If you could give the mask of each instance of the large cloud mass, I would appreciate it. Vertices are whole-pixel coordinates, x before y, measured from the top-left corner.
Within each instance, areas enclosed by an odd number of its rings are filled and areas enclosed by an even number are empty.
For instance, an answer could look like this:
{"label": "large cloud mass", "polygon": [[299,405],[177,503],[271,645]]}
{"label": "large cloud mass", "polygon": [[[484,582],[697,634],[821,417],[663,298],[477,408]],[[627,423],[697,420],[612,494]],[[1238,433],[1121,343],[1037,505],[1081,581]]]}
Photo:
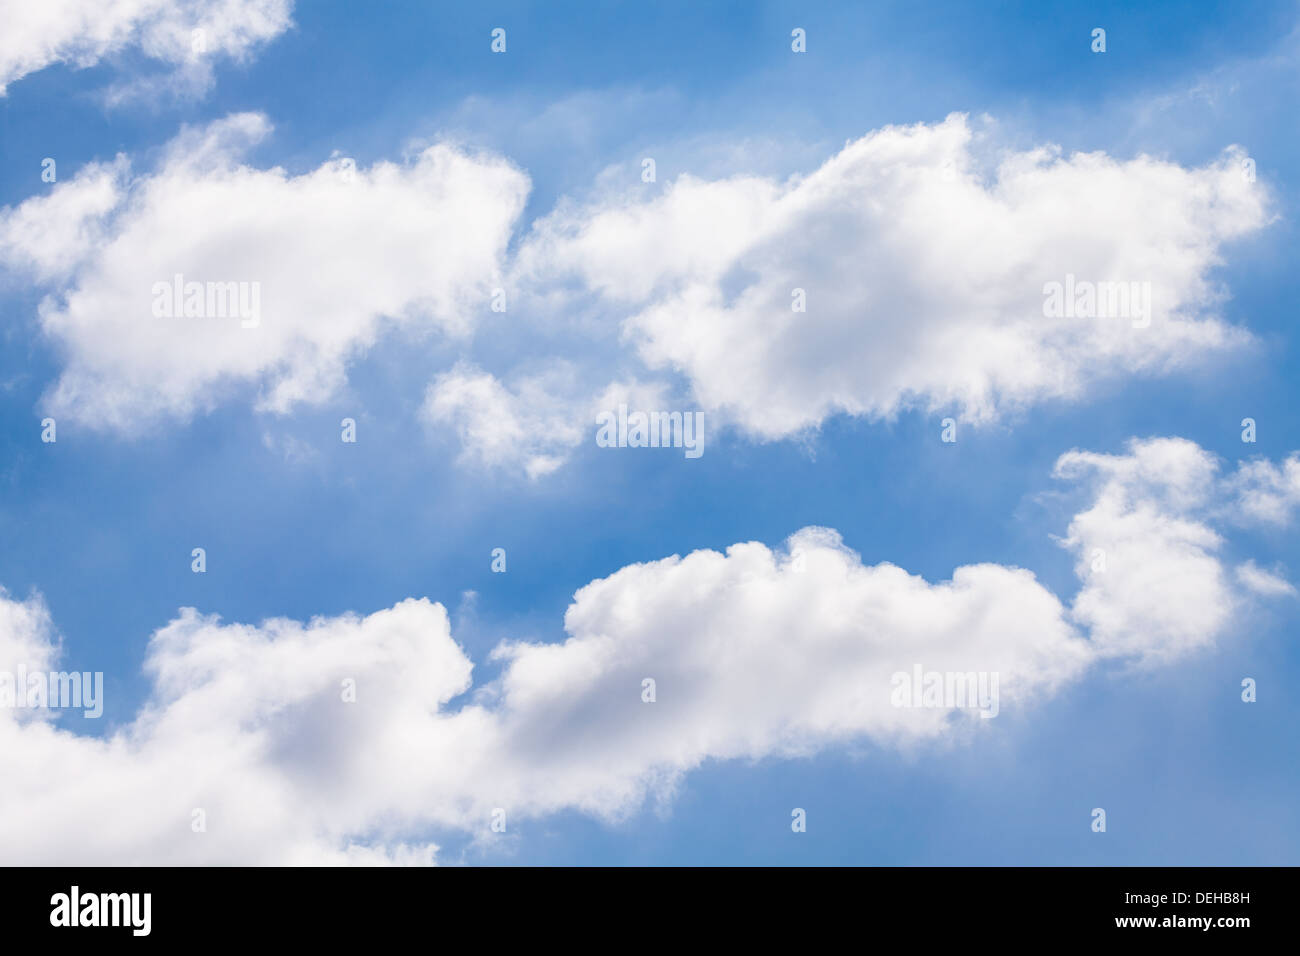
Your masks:
{"label": "large cloud mass", "polygon": [[[816,425],[835,412],[883,418],[908,405],[954,409],[969,419],[988,419],[1004,409],[1052,398],[1074,398],[1100,376],[1165,371],[1247,340],[1247,334],[1221,321],[1215,313],[1221,294],[1209,277],[1225,243],[1261,227],[1268,220],[1266,193],[1242,172],[1243,153],[1230,149],[1219,162],[1194,170],[1151,157],[1119,160],[1098,152],[1063,156],[1055,147],[1008,153],[989,171],[977,162],[967,119],[955,114],[940,124],[884,128],[848,144],[811,174],[784,182],[744,175],[710,182],[683,175],[651,199],[636,194],[586,205],[568,204],[538,224],[518,262],[521,278],[543,284],[573,279],[630,315],[624,327],[648,363],[684,371],[701,403],[763,438],[782,437]],[[1044,287],[1073,275],[1078,282],[1149,282],[1150,315],[1046,317]],[[795,290],[802,290],[807,311],[795,311]]]}
{"label": "large cloud mass", "polygon": [[[238,114],[178,137],[155,172],[132,177],[127,160],[87,167],[74,179],[0,217],[0,256],[60,290],[44,301],[39,320],[67,357],[63,373],[47,400],[52,413],[133,433],[161,417],[186,418],[242,390],[256,394],[259,407],[279,411],[329,395],[343,381],[347,361],[372,345],[385,326],[404,325],[462,335],[487,304],[501,272],[500,259],[529,186],[525,175],[499,158],[472,155],[446,145],[430,146],[407,165],[382,162],[363,170],[339,158],[301,175],[244,165],[240,154],[269,133],[269,123],[259,114]],[[208,315],[157,315],[158,284],[172,285],[242,283],[259,310],[255,320]]]}
{"label": "large cloud mass", "polygon": [[[1092,383],[1110,376],[1166,372],[1250,341],[1249,333],[1217,317],[1224,292],[1211,278],[1225,245],[1268,221],[1268,193],[1242,173],[1238,151],[1196,170],[1144,156],[1122,161],[1097,152],[1063,157],[1054,147],[1008,153],[987,173],[977,160],[967,119],[880,130],[850,143],[811,174],[782,182],[747,175],[709,182],[683,175],[657,195],[558,205],[506,256],[530,184],[526,176],[504,160],[437,144],[407,163],[355,169],[339,158],[301,175],[250,166],[240,157],[270,129],[261,115],[239,114],[178,136],[152,173],[133,173],[128,159],[86,166],[75,178],[0,214],[0,259],[51,287],[40,320],[65,354],[64,372],[48,398],[51,411],[128,432],[159,416],[182,419],[238,396],[275,412],[332,394],[353,360],[399,321],[464,333],[501,287],[530,319],[577,304],[621,328],[646,366],[684,371],[692,406],[763,439],[792,435],[840,412],[879,418],[913,405],[981,420],[1044,399],[1081,397]],[[537,413],[528,413],[492,367],[438,378],[425,417],[458,429],[470,460],[499,464],[511,458],[534,477],[555,469],[590,426],[589,399],[609,383],[569,383],[567,400],[551,401],[542,382],[521,383]],[[256,330],[207,319],[159,319],[151,313],[155,285],[181,273],[187,283],[259,282],[263,318]],[[1044,315],[1045,287],[1064,284],[1138,283],[1130,315]],[[483,410],[495,408],[531,432],[506,446],[484,431]]]}
{"label": "large cloud mass", "polygon": [[[1065,544],[1079,556],[1084,587],[1068,606],[1024,569],[984,563],[955,569],[950,580],[932,583],[888,563],[867,567],[830,529],[804,528],[779,551],[754,542],[626,567],[579,590],[564,619],[568,638],[561,644],[502,643],[492,655],[504,664],[500,679],[474,687],[471,661],[454,639],[442,606],[413,599],[365,617],[227,624],[188,608],[151,638],[146,664],[153,693],[134,721],[101,740],[62,730],[54,714],[0,709],[0,752],[5,753],[6,785],[0,792],[0,840],[11,863],[179,863],[430,862],[437,851],[429,836],[444,828],[486,835],[494,808],[515,820],[571,807],[613,818],[633,810],[651,793],[666,797],[683,774],[707,760],[805,754],[861,738],[896,747],[990,724],[961,709],[895,707],[890,677],[900,671],[997,672],[1002,709],[1046,705],[1051,694],[1107,659],[1163,666],[1228,634],[1230,614],[1254,593],[1294,594],[1293,589],[1234,584],[1219,555],[1222,541],[1210,524],[1234,495],[1239,474],[1221,478],[1216,460],[1189,441],[1161,439],[1133,443],[1125,455],[1066,454],[1057,473],[1091,482],[1091,504],[1073,519]],[[37,597],[21,603],[0,594],[0,668],[53,666],[58,652],[49,619]],[[641,699],[646,677],[656,681],[656,702]],[[193,810],[205,811],[206,833],[192,830]],[[1105,568],[1093,564],[1096,547],[1108,549]]]}
{"label": "large cloud mass", "polygon": [[3,28],[0,32],[0,97],[10,83],[58,62],[88,68],[108,56],[132,47],[152,58],[189,71],[191,84],[204,85],[210,78],[209,58],[218,55],[239,59],[289,28],[292,0],[39,0],[32,2],[9,0],[3,6]]}

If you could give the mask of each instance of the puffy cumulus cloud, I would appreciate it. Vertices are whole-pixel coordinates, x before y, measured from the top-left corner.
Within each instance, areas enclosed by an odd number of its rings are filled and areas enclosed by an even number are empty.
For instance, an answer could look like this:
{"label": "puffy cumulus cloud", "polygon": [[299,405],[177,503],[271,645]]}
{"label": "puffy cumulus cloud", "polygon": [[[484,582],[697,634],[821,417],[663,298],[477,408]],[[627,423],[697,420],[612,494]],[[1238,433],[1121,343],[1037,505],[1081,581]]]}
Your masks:
{"label": "puffy cumulus cloud", "polygon": [[[1081,565],[1084,588],[1069,607],[1024,569],[990,564],[959,566],[947,581],[929,582],[889,563],[867,566],[828,528],[804,528],[777,550],[752,542],[627,566],[578,590],[567,612],[563,643],[501,643],[491,655],[503,666],[498,679],[475,685],[471,660],[454,639],[443,606],[420,598],[365,616],[230,625],[189,608],[152,636],[145,664],[153,690],[135,718],[104,737],[90,737],[0,708],[0,743],[7,771],[0,793],[0,843],[13,863],[428,863],[436,859],[439,832],[485,833],[496,807],[513,820],[574,808],[615,820],[653,796],[668,797],[682,776],[706,761],[800,755],[864,739],[892,747],[956,737],[992,725],[952,699],[924,707],[895,706],[896,674],[995,672],[998,710],[1034,705],[1099,664],[1118,658],[1165,664],[1228,632],[1223,607],[1238,606],[1263,578],[1237,592],[1215,554],[1219,538],[1196,517],[1213,509],[1215,462],[1193,443],[1164,439],[1134,443],[1124,455],[1065,454],[1057,474],[1090,484],[1091,505],[1071,521],[1068,543],[1089,560],[1094,543],[1110,548],[1105,572]],[[0,658],[29,657],[53,667],[59,652],[40,599],[19,602],[0,594]],[[192,831],[194,809],[205,811],[206,833]],[[645,678],[655,680],[655,703],[642,702]]]}
{"label": "puffy cumulus cloud", "polygon": [[[1222,293],[1209,278],[1226,242],[1261,228],[1269,219],[1266,191],[1242,175],[1240,151],[1230,150],[1217,162],[1194,170],[1146,156],[1121,161],[1099,152],[1063,156],[1053,147],[1008,154],[987,174],[975,161],[967,118],[956,113],[940,124],[883,128],[849,144],[810,175],[781,182],[746,175],[709,182],[683,175],[652,200],[631,196],[587,205],[565,204],[535,226],[516,263],[521,280],[552,290],[574,283],[631,312],[624,329],[648,363],[684,371],[706,410],[721,412],[758,437],[777,438],[817,425],[830,414],[887,417],[906,405],[952,408],[973,421],[1048,398],[1075,398],[1099,376],[1168,370],[1249,339],[1214,315]],[[1079,283],[1142,283],[1126,317],[1045,317],[1046,286],[1069,276]],[[793,311],[795,289],[806,295],[806,312]]]}
{"label": "puffy cumulus cloud", "polygon": [[[1075,398],[1100,376],[1167,371],[1250,339],[1214,314],[1223,292],[1209,278],[1226,242],[1260,228],[1269,218],[1266,189],[1242,176],[1236,151],[1197,170],[1146,157],[1120,161],[1096,152],[1065,157],[1048,148],[1008,154],[987,175],[976,161],[971,128],[960,114],[938,124],[884,128],[850,144],[810,175],[781,182],[756,175],[709,181],[682,175],[655,198],[606,199],[585,206],[564,200],[505,255],[530,183],[505,160],[434,144],[409,163],[354,169],[338,159],[299,175],[247,165],[244,151],[270,131],[260,114],[239,114],[178,136],[152,173],[134,174],[126,157],[87,167],[52,191],[0,212],[0,262],[51,287],[39,319],[64,354],[63,374],[48,395],[50,410],[102,427],[134,431],[161,417],[183,420],[239,394],[274,412],[327,396],[344,380],[347,362],[396,323],[463,333],[497,286],[556,314],[582,314],[582,322],[618,321],[639,362],[678,372],[711,423],[736,423],[761,439],[792,435],[836,413],[887,417],[905,406],[948,407],[975,421],[1045,398]],[[556,385],[466,364],[434,381],[425,418],[461,434],[467,463],[517,466],[534,477],[556,469],[579,439],[600,379]],[[1044,316],[1045,288],[1072,275],[1079,291],[1104,282],[1140,283],[1130,317]],[[158,317],[159,293],[177,275],[197,284],[210,312],[232,297],[256,321]],[[794,289],[804,290],[807,312],[792,311]],[[604,365],[623,367],[630,356],[602,354]],[[185,314],[190,297],[172,296]]]}
{"label": "puffy cumulus cloud", "polygon": [[1286,477],[1300,459],[1293,455],[1280,467],[1263,459],[1243,463],[1225,477],[1220,459],[1191,441],[1178,438],[1132,440],[1124,456],[1075,451],[1062,455],[1055,467],[1056,476],[1095,484],[1093,505],[1073,518],[1063,543],[1077,554],[1076,571],[1084,583],[1073,604],[1073,617],[1090,630],[1092,642],[1106,656],[1131,657],[1143,663],[1160,663],[1216,641],[1239,610],[1246,592],[1269,597],[1293,593],[1290,583],[1248,561],[1231,575],[1219,555],[1226,542],[1218,527],[1260,517],[1283,523],[1290,514],[1273,500],[1260,497],[1288,487]]}
{"label": "puffy cumulus cloud", "polygon": [[[709,760],[809,754],[835,743],[868,737],[883,743],[906,743],[940,735],[953,726],[953,710],[894,707],[892,676],[911,671],[999,672],[1002,705],[1049,692],[1080,673],[1090,659],[1087,645],[1068,624],[1059,601],[1026,570],[985,564],[956,568],[951,580],[933,584],[890,564],[864,566],[830,529],[807,528],[795,534],[779,553],[753,542],[627,567],[578,591],[564,621],[571,638],[559,645],[504,645],[495,654],[509,662],[500,685],[500,707],[515,761],[548,762],[565,802],[607,814],[634,803],[646,787],[669,788],[679,774]],[[655,679],[656,704],[648,709],[637,694],[643,678]]]}
{"label": "puffy cumulus cloud", "polygon": [[[188,608],[152,637],[146,663],[153,695],[133,723],[104,739],[80,736],[46,722],[24,724],[0,715],[8,778],[0,796],[0,834],[9,860],[101,862],[418,862],[436,850],[426,836],[438,828],[485,829],[496,806],[517,818],[573,807],[616,818],[705,760],[808,752],[864,735],[895,742],[939,735],[948,725],[949,711],[892,707],[890,677],[900,669],[1000,670],[1003,701],[1050,689],[1078,673],[1088,660],[1086,644],[1072,632],[1056,599],[1023,570],[984,566],[958,569],[952,581],[934,585],[890,565],[865,569],[833,532],[807,528],[789,542],[798,558],[752,543],[629,567],[578,592],[565,620],[571,637],[562,644],[505,644],[494,655],[507,663],[502,677],[459,708],[448,703],[471,689],[471,663],[452,637],[442,606],[414,599],[369,616],[228,626]],[[642,680],[651,675],[659,682],[655,707],[641,702]],[[204,810],[207,833],[191,832],[193,810]],[[344,702],[345,681],[355,681],[356,701]]]}
{"label": "puffy cumulus cloud", "polygon": [[616,409],[620,403],[646,410],[658,410],[664,405],[662,385],[615,381],[595,396],[584,386],[574,365],[555,360],[539,373],[518,376],[510,385],[466,361],[437,376],[427,390],[421,413],[428,425],[453,429],[461,445],[460,461],[486,468],[518,471],[535,480],[556,471],[584,440],[591,441],[595,433],[595,417],[601,410]]}
{"label": "puffy cumulus cloud", "polygon": [[22,667],[33,669],[49,669],[58,658],[59,650],[48,611],[38,594],[23,602],[12,598],[5,589],[0,588],[0,672],[15,673]]}
{"label": "puffy cumulus cloud", "polygon": [[457,434],[462,446],[461,460],[473,462],[488,468],[518,468],[534,479],[553,472],[563,464],[570,450],[581,442],[584,434],[575,414],[574,401],[562,393],[573,388],[572,369],[559,363],[543,375],[524,377],[511,389],[493,376],[464,361],[436,378],[428,388],[421,414],[429,424],[450,426]]}
{"label": "puffy cumulus cloud", "polygon": [[257,407],[282,412],[300,402],[322,401],[344,380],[347,362],[392,325],[464,334],[501,274],[500,260],[528,188],[527,176],[502,159],[434,144],[405,165],[382,161],[364,170],[337,158],[299,176],[242,163],[243,152],[270,132],[261,114],[237,114],[177,137],[154,172],[133,177],[126,159],[88,167],[50,193],[0,212],[0,254],[9,265],[54,285],[40,309],[40,323],[65,355],[62,375],[45,399],[51,411],[98,427],[137,432],[159,418],[185,419],[240,390],[258,390]]}
{"label": "puffy cumulus cloud", "polygon": [[5,95],[8,84],[59,62],[82,68],[92,66],[109,56],[132,48],[176,68],[185,85],[192,89],[205,87],[211,79],[211,59],[218,55],[242,61],[255,49],[291,27],[292,0],[44,0],[38,3],[6,3],[4,31],[0,31],[0,96]]}
{"label": "puffy cumulus cloud", "polygon": [[1238,596],[1217,554],[1224,542],[1218,533],[1197,517],[1209,501],[1218,468],[1215,458],[1194,443],[1179,438],[1132,442],[1127,455],[1112,456],[1074,451],[1059,458],[1056,475],[1075,479],[1093,477],[1098,486],[1093,506],[1072,519],[1065,543],[1077,553],[1076,571],[1085,583],[1074,603],[1074,616],[1091,630],[1093,642],[1106,654],[1135,657],[1144,662],[1161,662],[1195,647],[1211,644],[1231,620]]}
{"label": "puffy cumulus cloud", "polygon": [[[468,686],[471,665],[450,638],[443,608],[421,601],[409,601],[365,618],[348,616],[302,624],[274,619],[258,627],[222,624],[188,609],[152,637],[146,669],[153,679],[154,695],[131,725],[102,739],[62,731],[53,721],[19,723],[0,708],[0,748],[14,764],[0,795],[6,818],[0,829],[16,848],[16,858],[179,862],[243,860],[253,863],[392,862],[429,860],[434,848],[426,842],[374,839],[391,798],[379,792],[393,784],[392,801],[401,800],[401,766],[453,766],[462,735],[440,732],[438,706]],[[341,704],[342,682],[351,678],[359,689],[356,705]],[[193,810],[204,810],[208,832],[193,832]]]}
{"label": "puffy cumulus cloud", "polygon": [[1235,504],[1243,521],[1284,526],[1289,524],[1300,504],[1300,454],[1293,454],[1279,465],[1261,458],[1242,463],[1230,481],[1230,487],[1235,496]]}
{"label": "puffy cumulus cloud", "polygon": [[0,214],[0,260],[42,282],[65,281],[105,240],[105,220],[121,201],[120,185],[130,168],[124,156],[111,163],[92,163],[83,168],[75,179],[56,185],[50,193],[29,200]]}

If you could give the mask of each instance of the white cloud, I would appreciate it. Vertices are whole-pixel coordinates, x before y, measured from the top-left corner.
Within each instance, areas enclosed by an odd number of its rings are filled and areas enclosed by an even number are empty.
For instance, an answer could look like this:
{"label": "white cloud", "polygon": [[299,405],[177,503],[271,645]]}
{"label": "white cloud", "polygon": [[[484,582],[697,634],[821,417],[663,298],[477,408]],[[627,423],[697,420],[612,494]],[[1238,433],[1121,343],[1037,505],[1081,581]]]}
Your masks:
{"label": "white cloud", "polygon": [[[839,412],[883,418],[906,406],[949,407],[976,421],[1047,398],[1078,398],[1092,381],[1108,375],[1163,372],[1249,340],[1248,333],[1223,323],[1213,312],[1222,295],[1209,278],[1226,242],[1264,226],[1268,216],[1264,187],[1245,181],[1236,150],[1209,166],[1192,170],[1145,156],[1122,162],[1099,152],[1062,157],[1053,147],[1008,154],[987,177],[972,155],[972,133],[964,116],[954,114],[941,124],[889,127],[852,142],[813,173],[784,183],[749,175],[708,182],[682,175],[652,200],[636,193],[584,207],[566,203],[537,224],[517,260],[518,278],[544,290],[574,279],[620,309],[634,308],[624,327],[648,363],[683,370],[707,411],[722,412],[760,438],[786,437]],[[1087,282],[1150,282],[1153,318],[1148,328],[1134,328],[1135,318],[1045,318],[1044,285],[1070,275]],[[792,312],[792,289],[806,290],[807,312]]]}
{"label": "white cloud", "polygon": [[[131,176],[126,161],[89,167],[51,192],[0,213],[0,253],[10,265],[58,285],[41,307],[40,321],[66,357],[62,375],[46,399],[50,411],[99,427],[138,432],[159,418],[186,419],[241,390],[260,389],[256,406],[278,412],[329,396],[345,378],[346,364],[392,325],[465,334],[499,282],[501,257],[528,188],[527,176],[503,160],[435,144],[406,165],[383,162],[355,171],[336,159],[300,176],[241,163],[243,151],[269,134],[269,123],[259,114],[238,114],[177,137],[154,173]],[[159,283],[170,284],[179,273],[186,283],[242,283],[259,314],[254,328],[236,318],[160,318],[154,313]]]}
{"label": "white cloud", "polygon": [[52,622],[39,594],[25,601],[14,600],[4,589],[0,587],[0,671],[14,674],[21,666],[30,669],[49,669],[58,658],[59,646],[52,636]]}
{"label": "white cloud", "polygon": [[1105,656],[1129,657],[1146,664],[1164,663],[1191,650],[1212,645],[1239,612],[1248,593],[1266,597],[1295,593],[1292,584],[1248,560],[1230,572],[1219,556],[1226,541],[1216,526],[1263,523],[1284,527],[1300,499],[1300,455],[1293,454],[1279,465],[1261,458],[1241,463],[1225,476],[1222,461],[1193,442],[1177,437],[1130,441],[1126,455],[1108,455],[1077,451],[1060,456],[1055,469],[1057,477],[1093,483],[1094,502],[1071,521],[1064,545],[1076,553],[1076,572],[1085,584],[1073,602],[1072,617],[1090,631],[1092,644]]}
{"label": "white cloud", "polygon": [[[811,175],[782,182],[752,175],[708,182],[683,175],[652,199],[603,200],[586,207],[565,201],[533,228],[509,262],[504,254],[527,193],[528,177],[502,159],[435,144],[408,166],[380,163],[347,181],[342,160],[300,175],[248,166],[240,155],[269,132],[265,117],[243,113],[176,137],[156,171],[135,176],[126,158],[91,166],[47,194],[0,213],[0,257],[55,289],[40,317],[66,359],[63,374],[49,397],[51,410],[103,427],[133,431],[162,416],[181,420],[256,388],[258,408],[279,411],[330,395],[344,379],[347,362],[373,345],[393,320],[465,333],[495,287],[510,288],[518,303],[593,303],[605,323],[622,320],[624,336],[649,366],[684,371],[691,405],[764,439],[792,435],[838,412],[886,417],[909,405],[948,407],[976,421],[1047,398],[1075,398],[1104,376],[1168,371],[1249,341],[1250,334],[1215,317],[1223,293],[1209,278],[1226,242],[1260,228],[1268,217],[1265,188],[1242,177],[1235,153],[1195,170],[1146,157],[1121,162],[1098,152],[1063,158],[1050,148],[1008,154],[988,177],[977,167],[967,120],[882,129],[849,144]],[[542,423],[554,437],[523,444],[523,468],[534,476],[557,468],[585,425],[593,381],[543,401],[525,376],[504,383],[488,368],[475,381],[448,371],[427,411],[467,439],[465,460],[500,464],[511,421]],[[151,315],[154,285],[179,273],[194,282],[259,281],[264,319],[256,330],[208,321],[159,321]],[[1043,287],[1073,274],[1082,282],[1150,282],[1151,326],[1135,329],[1132,319],[1046,318]],[[806,291],[807,312],[790,310],[794,288]]]}
{"label": "white cloud", "polygon": [[[458,710],[446,704],[471,688],[471,663],[453,639],[442,606],[411,600],[369,616],[228,626],[189,609],[153,636],[146,664],[155,692],[134,723],[103,741],[0,715],[8,781],[0,794],[0,835],[10,861],[271,863],[350,862],[365,846],[383,859],[390,845],[430,846],[420,835],[437,826],[486,831],[494,807],[516,820],[569,807],[613,817],[636,807],[648,792],[667,793],[680,775],[706,760],[810,752],[864,735],[894,742],[943,734],[949,713],[890,706],[890,675],[919,661],[930,669],[1000,669],[1002,703],[1048,690],[1076,675],[1089,659],[1085,644],[1064,621],[1060,604],[1025,571],[986,565],[958,569],[952,582],[933,585],[888,564],[865,569],[832,532],[808,528],[790,541],[806,563],[796,572],[789,556],[755,543],[628,567],[581,590],[565,618],[571,638],[561,645],[504,645],[494,655],[507,663],[503,678]],[[650,675],[659,682],[655,705],[641,702],[641,680]],[[207,833],[190,831],[195,808],[206,812]],[[345,679],[356,681],[356,704],[340,699]]]}
{"label": "white cloud", "polygon": [[1294,454],[1278,465],[1261,458],[1242,462],[1228,483],[1235,496],[1235,507],[1243,521],[1284,526],[1289,524],[1295,512],[1300,506],[1300,455]]}
{"label": "white cloud", "polygon": [[1281,575],[1259,567],[1252,559],[1236,567],[1236,575],[1241,584],[1254,593],[1267,597],[1286,596],[1297,596],[1297,589]]}
{"label": "white cloud", "polygon": [[534,480],[556,471],[583,441],[594,441],[596,413],[626,402],[634,409],[657,410],[664,408],[663,387],[635,382],[611,382],[598,396],[587,395],[574,367],[558,360],[539,373],[519,376],[510,386],[465,361],[435,378],[427,391],[421,414],[428,424],[453,427],[463,448],[459,460],[485,467],[519,470]]}
{"label": "white cloud", "polygon": [[[985,564],[957,568],[949,582],[931,583],[890,564],[867,566],[829,529],[807,528],[792,536],[782,553],[753,542],[627,567],[578,591],[564,621],[571,638],[562,645],[514,645],[497,650],[510,664],[502,680],[502,710],[516,721],[521,753],[548,740],[566,742],[550,751],[572,777],[587,779],[569,800],[608,813],[632,800],[647,778],[662,782],[707,760],[813,753],[835,743],[866,736],[894,744],[940,735],[951,728],[949,711],[896,708],[891,703],[891,676],[919,664],[929,671],[999,671],[1003,705],[1051,691],[1079,674],[1091,658],[1086,644],[1066,622],[1060,602],[1026,570]],[[651,713],[635,693],[646,676],[656,679],[658,699]]]}
{"label": "white cloud", "polygon": [[[988,564],[958,567],[949,580],[932,583],[888,563],[865,567],[829,528],[804,528],[776,551],[754,541],[626,567],[577,591],[565,617],[566,641],[556,644],[503,643],[491,655],[504,666],[499,679],[478,686],[441,605],[412,599],[371,615],[230,625],[187,608],[150,640],[145,667],[154,689],[134,721],[102,739],[0,710],[0,749],[5,753],[6,783],[0,790],[0,842],[12,863],[429,863],[438,849],[428,837],[443,827],[486,837],[494,807],[515,821],[568,808],[618,819],[652,795],[669,796],[682,775],[707,761],[807,754],[863,738],[898,747],[990,727],[968,710],[894,707],[892,675],[913,670],[999,673],[1000,709],[1035,704],[1112,657],[1167,663],[1228,633],[1222,609],[1241,600],[1214,554],[1218,537],[1193,516],[1214,506],[1213,461],[1190,441],[1136,441],[1123,457],[1070,453],[1057,468],[1062,477],[1094,476],[1094,502],[1071,523],[1068,544],[1084,554],[1097,541],[1111,546],[1111,564],[1103,576],[1081,568],[1085,586],[1070,609],[1025,569]],[[39,598],[22,603],[0,595],[0,657],[56,660],[57,646]],[[656,703],[642,702],[642,680],[656,680]],[[206,811],[207,833],[190,829],[196,808]],[[343,702],[344,681],[355,681],[356,703]]]}
{"label": "white cloud", "polygon": [[[408,601],[363,619],[349,616],[312,622],[268,621],[260,627],[224,626],[189,609],[153,636],[146,666],[155,694],[131,726],[102,740],[78,735],[46,722],[18,723],[0,708],[0,748],[16,762],[0,795],[7,818],[0,828],[18,844],[15,859],[184,862],[241,859],[250,863],[374,862],[385,857],[428,856],[429,846],[405,847],[401,838],[376,842],[352,835],[374,831],[390,799],[381,791],[392,784],[394,802],[402,790],[399,769],[453,760],[459,736],[453,729],[440,734],[437,706],[468,686],[470,665],[449,637],[443,609],[427,602]],[[341,704],[341,680],[357,680],[358,704]],[[206,812],[207,833],[191,830],[194,809]],[[416,750],[440,741],[446,752]]]}
{"label": "white cloud", "polygon": [[1224,541],[1206,522],[1206,510],[1217,491],[1218,460],[1194,443],[1180,438],[1130,442],[1128,453],[1122,457],[1074,451],[1059,458],[1055,474],[1075,480],[1093,478],[1096,484],[1092,506],[1072,519],[1064,544],[1076,553],[1076,572],[1085,584],[1073,603],[1073,617],[1090,630],[1092,643],[1106,656],[1133,657],[1145,663],[1162,663],[1196,648],[1212,645],[1232,619],[1240,598],[1217,554]]}
{"label": "white cloud", "polygon": [[547,375],[525,378],[509,389],[493,376],[463,362],[437,377],[428,389],[422,413],[428,423],[449,425],[455,428],[463,447],[461,458],[488,467],[519,467],[532,479],[547,475],[562,465],[570,451],[580,443],[585,435],[576,417],[574,402],[555,390],[572,388],[572,370],[559,364]]}
{"label": "white cloud", "polygon": [[74,179],[59,184],[47,195],[32,199],[0,215],[0,260],[29,273],[41,283],[67,279],[106,240],[105,219],[121,201],[120,184],[130,169],[124,156],[111,163],[92,163],[83,168]]}
{"label": "white cloud", "polygon": [[174,68],[187,87],[202,89],[211,81],[211,58],[221,56],[244,60],[254,49],[290,28],[292,0],[44,0],[32,3],[14,2],[4,5],[4,30],[0,32],[0,96],[5,95],[8,84],[58,62],[84,69],[131,47]]}

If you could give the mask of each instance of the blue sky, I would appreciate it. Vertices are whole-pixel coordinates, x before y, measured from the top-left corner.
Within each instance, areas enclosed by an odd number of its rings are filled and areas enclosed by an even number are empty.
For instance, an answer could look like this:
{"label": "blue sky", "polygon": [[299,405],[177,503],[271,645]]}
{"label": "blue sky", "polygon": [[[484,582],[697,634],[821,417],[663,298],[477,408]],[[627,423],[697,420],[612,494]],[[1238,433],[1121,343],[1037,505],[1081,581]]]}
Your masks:
{"label": "blue sky", "polygon": [[[70,667],[105,672],[105,718],[57,717],[66,732],[105,739],[128,730],[153,691],[144,664],[151,635],[189,606],[232,623],[373,613],[415,596],[443,603],[480,687],[504,670],[489,654],[501,641],[560,642],[575,590],[633,564],[756,540],[774,549],[804,526],[833,527],[867,567],[887,561],[934,583],[981,561],[1027,569],[1065,604],[1080,590],[1071,553],[1056,540],[1089,501],[1085,490],[1052,477],[1054,462],[1071,448],[1122,456],[1130,438],[1183,437],[1221,460],[1225,474],[1252,457],[1280,462],[1300,447],[1300,362],[1294,329],[1300,150],[1294,119],[1300,100],[1300,10],[1294,3],[1008,4],[598,4],[376,5],[311,2],[294,5],[291,28],[255,47],[243,63],[221,58],[199,94],[155,93],[108,105],[104,90],[136,75],[168,77],[173,67],[128,44],[83,69],[57,62],[11,81],[0,103],[0,203],[6,215],[52,188],[40,179],[42,157],[57,158],[60,184],[122,152],[146,176],[179,130],[254,110],[275,128],[241,156],[249,166],[306,175],[339,151],[362,167],[410,158],[435,140],[508,158],[532,184],[505,255],[525,247],[533,223],[566,202],[588,203],[612,177],[635,181],[642,156],[656,157],[659,195],[679,177],[808,176],[851,140],[894,124],[939,124],[953,111],[991,119],[990,150],[1027,150],[1046,143],[1125,161],[1144,153],[1173,166],[1199,169],[1240,143],[1271,195],[1267,223],[1217,248],[1207,278],[1227,292],[1215,314],[1254,335],[1250,344],[1168,367],[1102,376],[1077,395],[1010,404],[984,423],[961,421],[956,444],[938,440],[945,407],[905,402],[886,415],[826,414],[814,428],[772,439],[731,423],[710,432],[704,456],[597,448],[590,423],[559,469],[538,479],[466,460],[453,429],[426,426],[420,412],[430,381],[462,360],[506,379],[558,356],[609,380],[658,376],[691,408],[691,377],[680,367],[648,368],[619,330],[634,307],[587,295],[559,320],[531,321],[527,305],[483,320],[469,339],[398,331],[348,353],[346,380],[325,397],[277,413],[255,407],[256,381],[208,409],[116,430],[60,414],[57,444],[40,443],[40,424],[69,352],[37,317],[42,298],[63,292],[14,267],[0,273],[0,583],[16,601],[40,594]],[[1300,856],[1297,749],[1300,609],[1294,596],[1242,605],[1210,643],[1157,666],[1098,665],[973,733],[897,747],[868,733],[817,745],[809,755],[701,760],[665,799],[639,799],[616,821],[574,806],[512,817],[508,840],[486,839],[472,827],[417,819],[398,828],[402,840],[437,842],[440,862],[563,864],[1294,864]],[[1223,530],[1225,565],[1249,559],[1284,576],[1300,572],[1293,525]],[[340,418],[357,419],[358,443],[338,441]],[[508,53],[491,55],[489,31],[507,28]],[[1240,679],[1258,679],[1259,702],[1241,703]],[[807,29],[808,53],[790,53],[791,28]],[[1090,832],[1091,808],[1107,808],[1108,832]],[[206,548],[208,572],[191,573],[190,548]],[[790,832],[791,807],[807,809],[807,833]],[[1089,32],[1105,27],[1108,51],[1091,53]],[[1240,421],[1255,418],[1259,441],[1243,445]],[[495,547],[507,549],[508,573],[489,570]],[[70,758],[59,772],[75,783],[81,770]],[[106,796],[100,826],[116,819]]]}

